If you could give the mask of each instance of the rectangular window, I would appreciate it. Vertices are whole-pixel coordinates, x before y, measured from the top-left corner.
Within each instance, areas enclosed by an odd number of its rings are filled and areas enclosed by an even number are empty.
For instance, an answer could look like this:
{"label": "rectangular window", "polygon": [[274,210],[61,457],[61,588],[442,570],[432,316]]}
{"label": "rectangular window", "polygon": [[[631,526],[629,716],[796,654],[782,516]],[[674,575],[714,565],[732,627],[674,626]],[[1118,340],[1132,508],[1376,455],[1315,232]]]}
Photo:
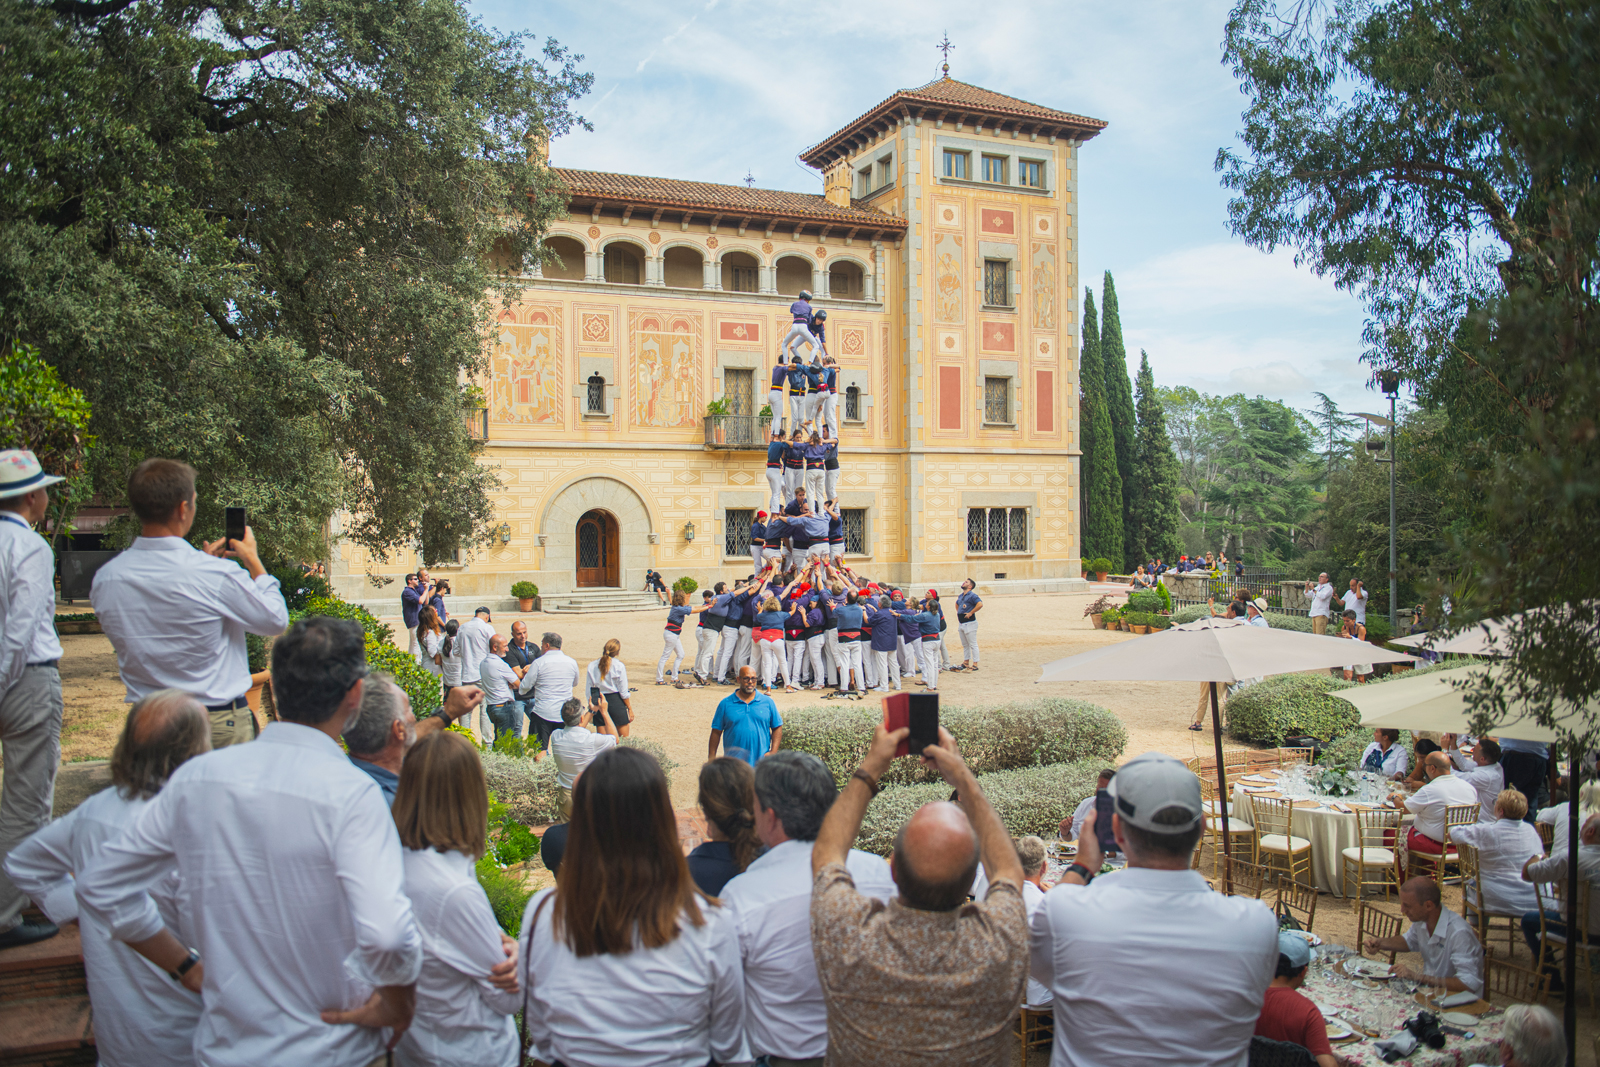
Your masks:
{"label": "rectangular window", "polygon": [[872,179],[873,169],[870,165],[858,170],[857,179],[858,197],[865,197],[873,191]]}
{"label": "rectangular window", "polygon": [[1038,188],[1043,188],[1043,164],[1037,161],[1021,160],[1019,164],[1018,183],[1023,186]]}
{"label": "rectangular window", "polygon": [[606,414],[605,399],[605,379],[596,373],[588,378],[586,384],[586,410],[588,414],[602,415]]}
{"label": "rectangular window", "polygon": [[960,151],[944,150],[944,176],[959,179],[968,179],[970,175],[969,163],[970,159],[969,153]]}
{"label": "rectangular window", "polygon": [[887,156],[877,160],[877,172],[876,187],[881,188],[891,184],[893,180],[892,156]]}
{"label": "rectangular window", "polygon": [[1009,263],[1004,260],[984,260],[984,304],[989,306],[1008,307],[1012,306],[1009,282]]}
{"label": "rectangular window", "polygon": [[846,554],[868,554],[866,531],[866,509],[841,509],[840,513],[842,522]]}
{"label": "rectangular window", "polygon": [[975,508],[968,511],[967,552],[1028,552],[1028,508]]}
{"label": "rectangular window", "polygon": [[1006,183],[1007,157],[984,155],[982,159],[982,180],[987,182]]}
{"label": "rectangular window", "polygon": [[845,389],[844,400],[844,421],[849,422],[860,422],[864,420],[862,409],[862,397],[861,390],[855,386],[850,386]]}
{"label": "rectangular window", "polygon": [[749,267],[733,266],[732,271],[733,291],[738,292],[754,293],[758,291],[758,267]]}
{"label": "rectangular window", "polygon": [[1012,421],[1010,403],[1010,379],[1002,377],[985,377],[984,382],[984,422],[991,424],[1008,424]]}
{"label": "rectangular window", "polygon": [[724,534],[725,555],[729,557],[748,557],[750,552],[751,527],[754,514],[754,509],[727,509],[725,513]]}
{"label": "rectangular window", "polygon": [[756,412],[753,406],[754,388],[754,370],[728,368],[723,371],[724,396],[729,402],[729,414],[737,416],[750,416]]}

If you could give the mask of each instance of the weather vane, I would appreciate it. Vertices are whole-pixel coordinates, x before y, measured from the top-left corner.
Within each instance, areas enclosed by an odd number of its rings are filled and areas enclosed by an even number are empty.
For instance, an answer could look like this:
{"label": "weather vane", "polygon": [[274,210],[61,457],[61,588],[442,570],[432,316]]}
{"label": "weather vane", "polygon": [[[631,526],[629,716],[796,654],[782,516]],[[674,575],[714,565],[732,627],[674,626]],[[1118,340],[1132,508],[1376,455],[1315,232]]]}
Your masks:
{"label": "weather vane", "polygon": [[753,172],[747,169],[747,174],[744,181],[747,186],[753,188],[755,181],[753,176]]}
{"label": "weather vane", "polygon": [[948,79],[949,73],[949,65],[948,61],[949,53],[955,46],[949,40],[947,30],[943,36],[942,40],[937,47],[943,54],[944,58],[942,66],[943,75]]}

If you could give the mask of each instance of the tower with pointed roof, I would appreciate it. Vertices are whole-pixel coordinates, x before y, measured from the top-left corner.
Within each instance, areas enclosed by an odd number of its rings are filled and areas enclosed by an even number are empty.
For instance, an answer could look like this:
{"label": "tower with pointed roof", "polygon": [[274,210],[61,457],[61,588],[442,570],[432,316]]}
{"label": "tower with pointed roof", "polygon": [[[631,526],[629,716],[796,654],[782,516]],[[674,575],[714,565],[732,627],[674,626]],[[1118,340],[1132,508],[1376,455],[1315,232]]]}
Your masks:
{"label": "tower with pointed roof", "polygon": [[[847,562],[859,572],[894,583],[949,585],[971,576],[985,589],[1081,588],[1077,493],[1077,170],[1079,149],[1106,124],[946,77],[894,93],[799,156],[823,176],[820,194],[553,167],[568,196],[568,215],[550,228],[545,262],[520,267],[522,292],[489,331],[484,409],[469,420],[504,481],[500,541],[461,559],[454,589],[475,603],[505,600],[511,580],[529,578],[551,606],[620,603],[655,568],[670,582],[686,574],[704,585],[749,574],[749,523],[769,502],[764,478],[768,385],[795,294],[808,288],[829,315],[828,345],[839,366],[842,474],[838,496],[846,517]],[[370,561],[351,548],[341,570],[353,595],[362,572],[411,569],[415,560]]]}

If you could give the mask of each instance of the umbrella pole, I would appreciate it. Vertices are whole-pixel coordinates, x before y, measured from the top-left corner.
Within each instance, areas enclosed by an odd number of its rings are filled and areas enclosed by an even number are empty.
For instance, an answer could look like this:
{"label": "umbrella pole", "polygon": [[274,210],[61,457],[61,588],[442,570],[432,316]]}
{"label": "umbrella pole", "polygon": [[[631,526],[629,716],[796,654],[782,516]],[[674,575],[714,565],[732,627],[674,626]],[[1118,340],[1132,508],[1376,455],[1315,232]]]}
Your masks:
{"label": "umbrella pole", "polygon": [[1563,1020],[1567,1046],[1567,1067],[1576,1067],[1576,933],[1579,929],[1577,913],[1579,890],[1579,818],[1578,792],[1580,777],[1580,752],[1582,748],[1575,736],[1569,739],[1570,772],[1568,790],[1568,819],[1567,886],[1565,916],[1566,948],[1563,970],[1565,987]]}
{"label": "umbrella pole", "polygon": [[1219,713],[1217,683],[1213,680],[1209,683],[1218,787],[1218,808],[1220,815],[1224,853],[1222,868],[1223,872],[1223,895],[1231,895],[1231,839],[1229,830],[1230,820],[1228,809],[1228,798]]}

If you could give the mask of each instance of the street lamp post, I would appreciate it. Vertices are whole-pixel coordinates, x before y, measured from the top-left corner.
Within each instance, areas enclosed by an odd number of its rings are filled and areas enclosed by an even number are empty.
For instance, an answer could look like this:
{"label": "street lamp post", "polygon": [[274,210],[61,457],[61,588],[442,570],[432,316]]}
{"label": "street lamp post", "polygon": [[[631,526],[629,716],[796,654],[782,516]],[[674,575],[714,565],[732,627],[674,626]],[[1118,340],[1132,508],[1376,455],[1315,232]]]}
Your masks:
{"label": "street lamp post", "polygon": [[1396,405],[1400,379],[1399,372],[1385,369],[1378,374],[1381,389],[1388,396],[1390,405],[1389,422],[1389,460],[1390,470],[1389,517],[1389,581],[1390,627],[1391,635],[1398,635],[1396,521],[1396,501],[1395,497],[1397,458],[1395,446],[1396,425]]}

